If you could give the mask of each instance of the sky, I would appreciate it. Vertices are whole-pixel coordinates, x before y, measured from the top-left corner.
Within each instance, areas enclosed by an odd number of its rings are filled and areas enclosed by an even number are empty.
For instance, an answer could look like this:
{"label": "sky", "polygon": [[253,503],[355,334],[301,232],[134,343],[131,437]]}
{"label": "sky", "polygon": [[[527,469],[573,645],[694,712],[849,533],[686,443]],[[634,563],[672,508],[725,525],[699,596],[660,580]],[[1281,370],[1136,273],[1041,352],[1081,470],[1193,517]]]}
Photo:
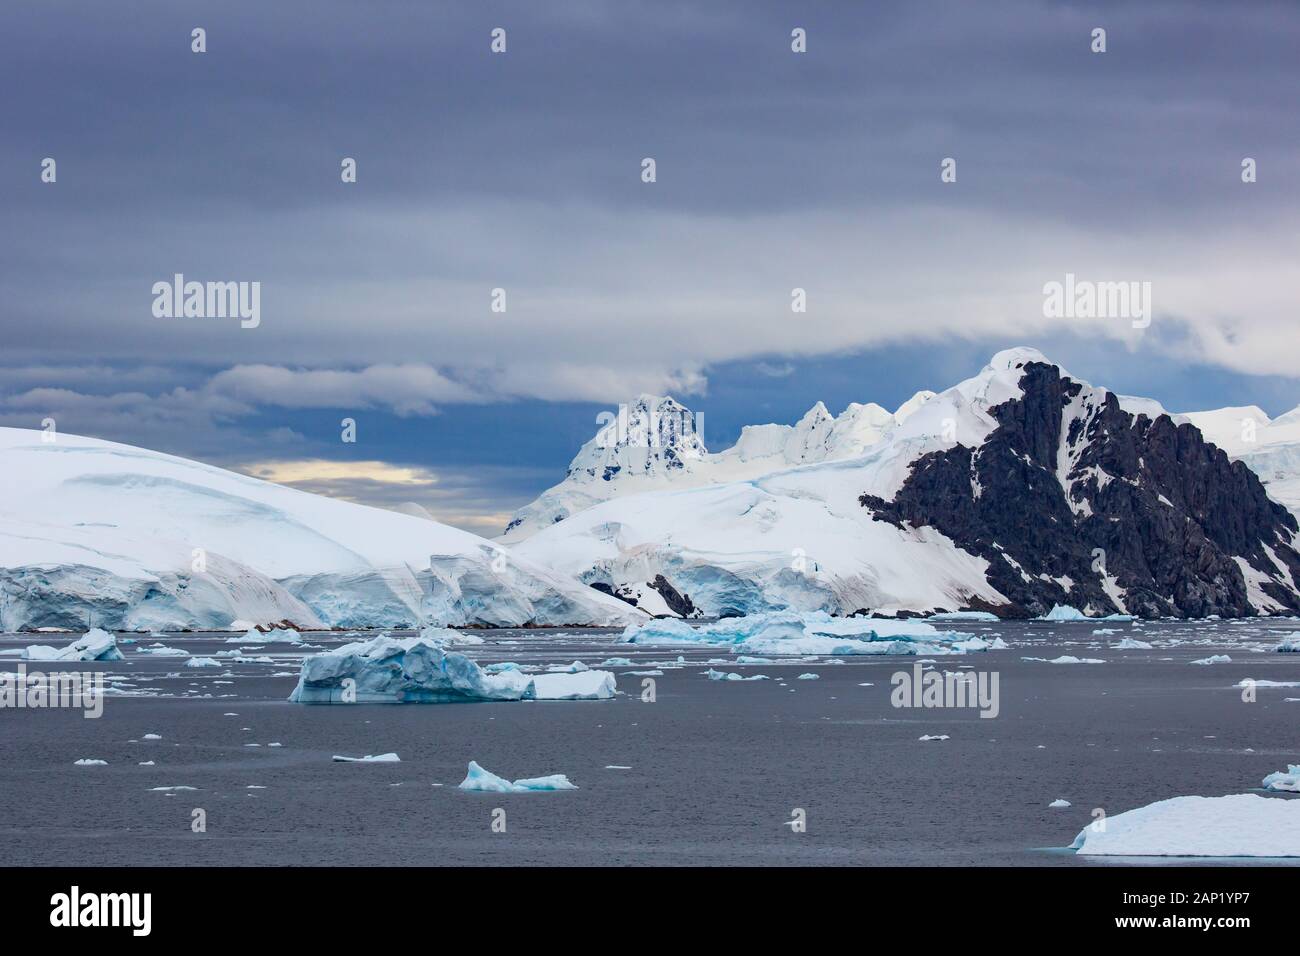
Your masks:
{"label": "sky", "polygon": [[[1299,7],[1289,3],[793,2],[315,0],[47,2],[0,5],[0,425],[35,428],[52,416],[60,430],[137,444],[383,507],[415,501],[441,520],[491,536],[515,509],[555,482],[602,412],[645,392],[672,395],[705,415],[705,440],[715,451],[732,443],[745,423],[793,422],[814,402],[899,404],[920,388],[942,389],[976,373],[996,350],[1030,344],[1084,379],[1182,411],[1255,403],[1274,416],[1300,404],[1296,283],[1300,278]],[[155,316],[153,285],[180,273],[193,282],[260,282],[260,320]],[[1049,316],[1043,286],[1066,278],[1151,284],[1150,319]],[[356,442],[341,441],[344,418],[356,421]],[[791,311],[794,288],[805,290],[807,311]],[[194,28],[206,30],[206,52],[192,51]],[[806,53],[791,50],[794,29],[806,31]],[[42,181],[44,159],[55,159],[55,182]],[[505,30],[505,52],[491,50],[495,28]]]}

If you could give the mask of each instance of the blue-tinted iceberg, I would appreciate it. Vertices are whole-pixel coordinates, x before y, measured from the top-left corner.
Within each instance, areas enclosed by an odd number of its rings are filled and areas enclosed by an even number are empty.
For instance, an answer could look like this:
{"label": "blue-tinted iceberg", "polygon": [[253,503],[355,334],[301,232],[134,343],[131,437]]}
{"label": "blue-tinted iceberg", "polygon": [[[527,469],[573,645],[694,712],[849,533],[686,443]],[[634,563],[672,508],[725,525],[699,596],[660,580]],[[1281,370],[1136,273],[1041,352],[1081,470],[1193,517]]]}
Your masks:
{"label": "blue-tinted iceberg", "polygon": [[466,779],[458,786],[461,790],[501,793],[515,793],[545,791],[578,790],[577,786],[571,783],[565,774],[556,774],[540,777],[519,779],[512,782],[487,771],[474,761],[469,761]]}
{"label": "blue-tinted iceberg", "polygon": [[1265,777],[1262,782],[1264,788],[1273,791],[1300,793],[1300,765],[1288,765],[1288,771],[1284,772],[1280,771],[1272,773]]}
{"label": "blue-tinted iceberg", "polygon": [[449,630],[429,627],[418,637],[399,639],[384,635],[304,658],[298,684],[289,699],[301,703],[449,703],[479,701],[609,699],[617,692],[613,673],[602,671],[529,676],[514,668],[490,673],[462,654],[444,649]]}

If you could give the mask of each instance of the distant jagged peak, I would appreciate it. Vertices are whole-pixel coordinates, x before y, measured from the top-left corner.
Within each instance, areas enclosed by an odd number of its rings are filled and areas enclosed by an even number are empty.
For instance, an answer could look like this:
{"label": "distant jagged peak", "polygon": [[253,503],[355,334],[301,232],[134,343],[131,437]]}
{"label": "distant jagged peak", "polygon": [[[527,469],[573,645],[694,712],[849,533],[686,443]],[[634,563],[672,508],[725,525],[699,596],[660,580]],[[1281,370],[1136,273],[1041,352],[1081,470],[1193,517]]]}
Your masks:
{"label": "distant jagged peak", "polygon": [[608,480],[621,473],[648,476],[684,469],[691,462],[700,460],[709,453],[702,439],[702,416],[671,397],[643,393],[630,403],[620,404],[617,409],[604,411],[597,416],[598,429],[594,437],[583,445],[569,466],[570,478]]}

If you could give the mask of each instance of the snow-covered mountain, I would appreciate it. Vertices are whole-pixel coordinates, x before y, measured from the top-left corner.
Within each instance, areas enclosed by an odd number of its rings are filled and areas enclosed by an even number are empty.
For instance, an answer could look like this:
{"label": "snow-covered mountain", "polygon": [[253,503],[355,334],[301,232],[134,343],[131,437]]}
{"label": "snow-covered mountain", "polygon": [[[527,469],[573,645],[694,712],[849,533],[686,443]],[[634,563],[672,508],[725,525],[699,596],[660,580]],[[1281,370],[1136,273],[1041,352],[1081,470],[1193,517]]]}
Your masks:
{"label": "snow-covered mountain", "polygon": [[[777,607],[842,613],[984,608],[1009,617],[1043,613],[1060,603],[1103,614],[1230,616],[1300,609],[1296,517],[1268,497],[1255,473],[1205,441],[1195,426],[1160,414],[1153,402],[1134,415],[1131,401],[1077,380],[1031,348],[999,352],[980,374],[937,395],[920,398],[886,419],[873,405],[832,421],[818,405],[796,426],[751,428],[733,450],[681,464],[682,479],[658,479],[647,488],[612,474],[578,511],[588,480],[571,475],[522,513],[521,529],[549,503],[549,522],[517,546],[517,552],[612,592],[625,594],[659,580],[687,604],[710,615]],[[847,417],[854,424],[839,431],[856,436],[842,445],[827,440]],[[753,466],[745,475],[729,475],[713,461]]]}
{"label": "snow-covered mountain", "polygon": [[260,624],[288,619],[303,627],[340,626],[586,624],[621,625],[645,617],[631,607],[468,533],[425,519],[309,494],[195,462],[129,446],[63,434],[48,443],[44,432],[0,427],[0,466],[5,476],[0,508],[0,632],[39,627],[225,628],[238,618]]}
{"label": "snow-covered mountain", "polygon": [[709,453],[697,431],[694,413],[672,398],[646,395],[619,409],[581,449],[570,464],[565,479],[515,514],[501,539],[505,543],[519,542],[544,528],[611,498],[655,490],[680,489],[745,480],[794,466],[857,456],[881,439],[934,396],[933,392],[921,391],[892,413],[877,404],[850,404],[837,418],[819,401],[795,425],[769,424],[744,427],[735,446],[716,454]]}

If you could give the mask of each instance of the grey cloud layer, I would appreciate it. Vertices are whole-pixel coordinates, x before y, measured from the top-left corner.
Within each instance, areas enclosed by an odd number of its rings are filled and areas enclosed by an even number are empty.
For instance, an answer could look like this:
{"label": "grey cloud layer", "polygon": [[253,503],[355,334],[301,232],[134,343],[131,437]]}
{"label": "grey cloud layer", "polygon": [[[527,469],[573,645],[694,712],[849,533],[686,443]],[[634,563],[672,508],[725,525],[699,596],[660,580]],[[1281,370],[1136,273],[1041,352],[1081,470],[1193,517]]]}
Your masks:
{"label": "grey cloud layer", "polygon": [[[431,4],[422,2],[157,4],[7,6],[0,14],[0,79],[10,91],[0,158],[8,226],[0,240],[7,359],[49,366],[49,378],[25,386],[79,388],[71,371],[103,358],[154,366],[195,361],[233,369],[190,391],[211,400],[313,407],[343,400],[427,415],[441,403],[513,396],[614,401],[641,390],[702,392],[708,364],[757,355],[834,353],[889,341],[1053,332],[1041,309],[1041,285],[1070,271],[1095,278],[1153,281],[1157,335],[1175,356],[1255,371],[1290,372],[1300,339],[1287,277],[1300,250],[1295,191],[1300,165],[1294,105],[1300,13],[1288,4],[901,4],[661,3]],[[263,282],[263,326],[151,317],[149,286],[172,275]],[[1072,323],[1061,331],[1131,342],[1124,323]],[[1245,154],[1260,160],[1260,183],[1242,186],[1237,165]],[[59,159],[58,185],[37,182],[39,158]],[[958,184],[939,184],[938,159],[958,158]],[[809,54],[789,53],[791,26],[809,29]],[[1107,27],[1110,52],[1089,54],[1088,30]],[[489,55],[488,30],[509,30],[509,53]],[[489,312],[489,290],[500,285],[510,296],[506,315]],[[791,287],[808,288],[810,313],[790,314]],[[189,29],[208,29],[209,54],[189,53]],[[360,182],[339,183],[341,157],[358,158]],[[656,157],[660,182],[642,185],[637,163]],[[127,394],[160,394],[135,382]],[[185,407],[189,391],[163,403]]]}

